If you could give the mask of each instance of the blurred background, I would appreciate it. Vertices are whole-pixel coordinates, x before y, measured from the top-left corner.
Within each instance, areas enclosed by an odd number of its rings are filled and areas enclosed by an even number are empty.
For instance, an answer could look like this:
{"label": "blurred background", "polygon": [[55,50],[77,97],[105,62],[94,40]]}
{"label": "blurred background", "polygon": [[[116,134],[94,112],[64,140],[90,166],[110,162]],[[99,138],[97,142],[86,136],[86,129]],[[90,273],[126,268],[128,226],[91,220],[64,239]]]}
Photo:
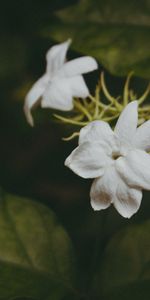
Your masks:
{"label": "blurred background", "polygon": [[96,265],[92,263],[93,253],[95,253],[95,244],[101,233],[101,242],[99,246],[99,255],[105,248],[108,242],[115,232],[132,224],[140,224],[150,218],[150,197],[148,192],[144,192],[144,199],[138,213],[130,220],[124,220],[112,207],[106,212],[93,212],[90,206],[89,192],[91,181],[81,179],[64,166],[64,161],[77,144],[77,140],[66,142],[62,141],[62,137],[67,136],[71,128],[53,121],[52,111],[39,109],[34,110],[35,127],[31,128],[27,123],[23,111],[24,98],[32,84],[45,72],[45,53],[53,45],[70,37],[74,40],[67,58],[73,58],[83,54],[93,55],[99,61],[99,71],[87,75],[85,78],[93,93],[100,71],[104,70],[109,88],[113,96],[121,93],[126,76],[130,71],[134,71],[135,75],[132,84],[138,95],[142,94],[149,81],[150,75],[150,29],[150,0],[137,1],[109,0],[104,1],[98,0],[31,0],[2,1],[0,13],[0,29],[1,35],[0,58],[0,145],[0,184],[3,189],[10,193],[29,197],[50,207],[56,214],[69,233],[75,247],[79,263],[85,276],[85,285],[88,285],[89,279],[87,275],[91,267],[95,270]]}

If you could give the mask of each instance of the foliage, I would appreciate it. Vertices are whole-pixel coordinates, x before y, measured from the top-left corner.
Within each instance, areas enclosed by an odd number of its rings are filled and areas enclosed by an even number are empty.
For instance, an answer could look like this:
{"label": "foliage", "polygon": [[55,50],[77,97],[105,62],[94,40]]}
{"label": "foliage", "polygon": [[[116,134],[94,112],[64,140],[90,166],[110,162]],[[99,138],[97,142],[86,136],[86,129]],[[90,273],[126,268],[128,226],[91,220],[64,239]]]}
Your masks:
{"label": "foliage", "polygon": [[106,299],[120,299],[120,295],[122,299],[141,299],[142,294],[145,298],[150,292],[149,286],[150,284],[150,252],[149,254],[150,244],[149,232],[150,228],[150,221],[147,221],[142,224],[129,226],[127,228],[122,230],[111,239],[107,246],[103,257],[103,261],[95,277],[95,286],[98,290],[102,291],[107,295]]}
{"label": "foliage", "polygon": [[47,300],[52,299],[62,299],[66,293],[74,291],[73,281],[75,280],[74,257],[71,242],[68,235],[61,225],[58,222],[53,212],[42,205],[30,200],[9,195],[2,193],[0,201],[0,272],[1,276],[0,285],[0,299],[13,299],[16,297],[31,297],[35,299],[43,299]]}
{"label": "foliage", "polygon": [[[0,216],[0,272],[1,276],[0,287],[0,299],[6,300],[23,299],[45,300],[80,299],[107,299],[111,300],[116,299],[120,299],[121,295],[125,299],[140,299],[140,295],[144,295],[145,299],[150,292],[149,286],[150,272],[150,235],[149,237],[150,224],[149,220],[137,225],[129,225],[107,240],[107,246],[103,247],[104,240],[99,238],[95,244],[93,249],[95,254],[92,258],[90,264],[89,273],[84,277],[80,276],[83,271],[77,263],[77,258],[75,258],[75,251],[68,235],[64,228],[58,222],[54,213],[47,207],[32,200],[10,195],[1,191]],[[106,228],[103,232],[103,237],[106,237]],[[78,277],[79,282],[77,283],[77,274],[80,274]],[[106,217],[102,222],[106,224]],[[88,288],[85,284],[89,281]],[[93,269],[93,265],[96,261],[96,265]],[[100,226],[101,231],[105,228]]]}
{"label": "foliage", "polygon": [[130,71],[134,71],[136,75],[147,78],[150,76],[150,57],[149,53],[150,41],[149,37],[150,23],[150,5],[149,1],[129,1],[109,0],[105,1],[81,0],[79,3],[56,13],[57,18],[55,23],[48,27],[47,34],[59,41],[65,40],[69,37],[72,37],[74,43],[73,45],[74,49],[84,54],[91,55],[97,58],[102,65],[113,74],[118,75],[127,75]]}

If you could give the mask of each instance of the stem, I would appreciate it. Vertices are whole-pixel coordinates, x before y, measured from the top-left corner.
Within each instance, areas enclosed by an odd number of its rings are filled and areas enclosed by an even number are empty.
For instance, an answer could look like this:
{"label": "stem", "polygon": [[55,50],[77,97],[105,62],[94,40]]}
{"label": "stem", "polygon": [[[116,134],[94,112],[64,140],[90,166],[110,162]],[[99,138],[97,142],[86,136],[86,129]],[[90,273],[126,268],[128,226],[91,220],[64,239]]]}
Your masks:
{"label": "stem", "polygon": [[74,101],[76,102],[74,102],[76,108],[80,111],[86,116],[89,121],[92,121],[92,118],[90,114],[84,106],[79,102]]}
{"label": "stem", "polygon": [[129,101],[129,84],[130,80],[133,75],[134,72],[132,72],[134,71],[130,72],[125,83],[123,95],[123,101],[125,107],[128,103]]}
{"label": "stem", "polygon": [[54,114],[54,118],[55,117],[59,120],[60,120],[65,123],[68,123],[73,125],[84,126],[88,124],[88,122],[81,122],[75,121],[71,119],[66,118],[56,114]]}
{"label": "stem", "polygon": [[81,121],[84,117],[84,115],[82,114],[80,115],[78,115],[72,118],[73,120],[77,121]]}
{"label": "stem", "polygon": [[79,136],[79,132],[74,132],[73,134],[68,137],[64,138],[61,139],[65,141],[69,141],[73,139],[74,139],[74,138]]}
{"label": "stem", "polygon": [[146,90],[142,96],[138,99],[138,103],[139,105],[142,104],[148,95],[150,91],[150,84],[149,84]]}
{"label": "stem", "polygon": [[104,118],[103,121],[108,122],[113,120],[117,118],[120,114],[119,113],[114,116],[110,117],[108,117]]}
{"label": "stem", "polygon": [[99,97],[100,87],[98,86],[96,87],[95,100],[95,108],[94,117],[95,119],[98,115],[99,111],[99,101],[100,103],[99,99],[100,101]]}
{"label": "stem", "polygon": [[[98,105],[100,108],[107,109],[108,107],[108,106],[104,104],[101,102],[99,102]],[[109,106],[109,111],[112,112],[116,112],[116,108],[110,106],[113,104],[110,104]],[[91,95],[89,95],[90,100],[95,103],[96,103],[96,99]]]}

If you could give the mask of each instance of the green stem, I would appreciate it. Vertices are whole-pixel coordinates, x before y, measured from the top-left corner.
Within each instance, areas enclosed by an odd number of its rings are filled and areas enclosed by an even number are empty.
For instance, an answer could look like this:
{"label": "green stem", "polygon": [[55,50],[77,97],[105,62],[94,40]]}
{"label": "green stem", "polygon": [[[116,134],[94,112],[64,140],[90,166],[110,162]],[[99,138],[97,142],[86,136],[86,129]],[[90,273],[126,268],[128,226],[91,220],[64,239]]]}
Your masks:
{"label": "green stem", "polygon": [[149,84],[146,90],[142,96],[138,99],[138,104],[141,105],[144,101],[148,95],[150,91],[150,84]]}
{"label": "green stem", "polygon": [[68,137],[62,138],[62,140],[67,141],[69,141],[75,138],[76,137],[78,137],[80,133],[78,132],[74,132],[73,134]]}
{"label": "green stem", "polygon": [[86,116],[89,121],[92,121],[92,118],[90,114],[86,108],[79,102],[75,101],[74,103],[76,108],[80,111]]}
{"label": "green stem", "polygon": [[72,124],[73,125],[84,126],[88,124],[88,122],[81,122],[75,121],[71,119],[66,118],[56,114],[54,114],[54,118],[55,117],[59,120],[60,120],[65,123]]}
{"label": "green stem", "polygon": [[131,78],[133,74],[133,72],[130,72],[126,80],[124,88],[123,97],[123,101],[125,107],[128,103],[129,101],[129,83]]}

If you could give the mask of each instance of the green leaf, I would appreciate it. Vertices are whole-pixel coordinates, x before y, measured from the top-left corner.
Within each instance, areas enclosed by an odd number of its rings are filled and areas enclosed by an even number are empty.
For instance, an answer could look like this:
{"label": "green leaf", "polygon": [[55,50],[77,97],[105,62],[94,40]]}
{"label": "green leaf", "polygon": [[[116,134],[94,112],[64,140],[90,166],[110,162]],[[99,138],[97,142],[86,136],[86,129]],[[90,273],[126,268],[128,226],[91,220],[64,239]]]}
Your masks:
{"label": "green leaf", "polygon": [[45,206],[30,200],[14,196],[4,194],[0,200],[0,299],[4,300],[25,297],[33,299],[41,300],[59,300],[69,293],[76,293],[75,287],[75,264],[71,241],[67,233],[58,222],[53,212]]}
{"label": "green leaf", "polygon": [[90,0],[81,0],[78,5],[75,5],[63,10],[56,14],[57,18],[55,23],[52,23],[48,30],[48,35],[59,41],[63,41],[69,37],[73,38],[73,48],[78,51],[95,57],[105,67],[112,73],[116,75],[126,75],[130,71],[134,71],[136,75],[146,78],[150,78],[150,54],[149,50],[150,46],[150,3],[146,0],[139,1],[109,0],[104,1]]}
{"label": "green leaf", "polygon": [[[150,220],[145,222],[142,224],[129,226],[121,231],[113,237],[106,247],[102,262],[97,271],[94,282],[94,289],[97,295],[102,292],[107,295],[111,295],[109,299],[119,299],[121,298],[113,298],[113,292],[115,296],[116,294],[121,295],[128,285],[126,296],[129,296],[122,299],[135,299],[129,295],[133,295],[132,290],[136,289],[136,286],[139,286],[142,294],[142,286],[144,286],[145,282],[149,282],[150,287]],[[134,298],[137,299],[141,298]],[[150,294],[150,288],[149,291]]]}

